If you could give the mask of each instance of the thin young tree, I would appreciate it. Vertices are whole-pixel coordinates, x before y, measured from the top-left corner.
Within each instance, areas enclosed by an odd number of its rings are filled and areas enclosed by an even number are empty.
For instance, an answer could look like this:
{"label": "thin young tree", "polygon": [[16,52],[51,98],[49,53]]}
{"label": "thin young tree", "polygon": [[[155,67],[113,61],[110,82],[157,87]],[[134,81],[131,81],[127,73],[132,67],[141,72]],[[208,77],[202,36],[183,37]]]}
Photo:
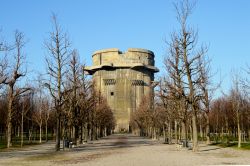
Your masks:
{"label": "thin young tree", "polygon": [[22,95],[23,102],[22,100],[21,116],[21,141],[20,145],[22,148],[24,141],[23,135],[24,133],[24,121],[26,118],[26,114],[30,111],[33,106],[32,107],[33,101],[32,102],[34,94],[33,90],[31,91],[29,91],[31,92],[27,94],[23,96]]}
{"label": "thin young tree", "polygon": [[87,142],[88,138],[88,127],[90,119],[90,111],[92,106],[93,106],[91,94],[91,88],[92,86],[90,81],[89,80],[88,81],[84,72],[84,68],[86,68],[83,66],[81,71],[80,86],[79,100],[80,112],[79,118],[81,126],[81,141],[83,141]]}
{"label": "thin young tree", "polygon": [[243,97],[241,92],[240,89],[239,75],[237,74],[235,74],[233,78],[233,88],[232,88],[230,93],[230,97],[232,104],[232,108],[236,116],[237,127],[238,139],[238,148],[242,147],[241,146],[241,137],[242,133],[241,124],[241,113]]}
{"label": "thin young tree", "polygon": [[42,108],[43,120],[45,124],[45,139],[47,143],[48,141],[48,122],[50,118],[51,110],[51,105],[49,101],[49,99],[43,99],[42,104]]}
{"label": "thin young tree", "polygon": [[201,110],[203,110],[205,114],[205,118],[206,122],[205,126],[206,128],[206,144],[210,144],[210,119],[209,119],[211,100],[212,102],[212,95],[220,85],[220,83],[216,86],[212,87],[212,85],[210,81],[211,76],[212,77],[210,73],[210,60],[204,58],[207,58],[205,57],[200,57],[199,64],[199,84],[201,100],[200,105],[201,103]]}
{"label": "thin young tree", "polygon": [[32,117],[35,122],[36,122],[39,127],[39,143],[42,143],[42,134],[43,118],[43,103],[45,99],[44,95],[43,97],[41,86],[38,86],[37,91],[36,90],[37,94],[37,95],[35,99],[34,98],[35,102],[35,109],[33,113],[33,117]]}
{"label": "thin young tree", "polygon": [[79,117],[80,113],[80,108],[79,103],[80,99],[79,97],[80,91],[79,93],[80,87],[81,71],[81,67],[79,57],[77,50],[73,50],[70,61],[70,71],[68,75],[68,79],[70,84],[71,92],[72,90],[70,97],[70,110],[72,115],[72,119],[74,130],[74,141],[77,146],[77,142],[79,131],[80,121]]}
{"label": "thin young tree", "polygon": [[71,46],[67,33],[64,33],[59,23],[56,15],[52,13],[52,22],[53,28],[49,35],[49,37],[45,42],[45,46],[48,52],[48,54],[46,58],[47,68],[47,73],[50,78],[49,82],[45,83],[45,86],[48,88],[51,95],[54,103],[54,107],[56,111],[56,143],[55,147],[56,151],[60,151],[60,124],[63,108],[64,100],[63,95],[64,87],[64,83],[67,71],[68,57],[70,57],[71,52],[70,49],[70,44]]}

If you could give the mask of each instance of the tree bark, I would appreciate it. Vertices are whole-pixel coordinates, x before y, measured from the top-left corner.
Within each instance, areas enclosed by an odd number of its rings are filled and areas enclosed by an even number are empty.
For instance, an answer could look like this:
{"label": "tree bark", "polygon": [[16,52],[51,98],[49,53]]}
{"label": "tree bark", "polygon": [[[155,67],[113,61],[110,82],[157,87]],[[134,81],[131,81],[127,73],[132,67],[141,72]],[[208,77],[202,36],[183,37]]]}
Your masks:
{"label": "tree bark", "polygon": [[167,140],[166,132],[166,128],[164,124],[163,127],[163,135],[164,143],[165,143],[169,142]]}
{"label": "tree bark", "polygon": [[84,142],[87,142],[88,140],[88,124],[86,122],[84,125]]}
{"label": "tree bark", "polygon": [[[57,115],[57,117],[56,121],[57,119],[56,124],[56,143],[55,147],[56,151],[60,151],[60,115]],[[59,114],[58,112],[57,114]]]}
{"label": "tree bark", "polygon": [[24,120],[24,116],[23,113],[24,115],[23,111],[25,110],[22,110],[21,124],[21,148],[23,145],[23,126]]}
{"label": "tree bark", "polygon": [[200,136],[203,142],[203,131],[201,123],[200,125]]}
{"label": "tree bark", "polygon": [[168,125],[168,144],[171,144],[172,142],[171,138],[172,136],[172,128],[171,130],[172,126],[171,128],[171,122],[169,122]]}
{"label": "tree bark", "polygon": [[198,140],[197,125],[197,118],[196,114],[193,114],[192,117],[192,125],[193,133],[192,131],[193,135],[193,150],[194,152],[198,151]]}
{"label": "tree bark", "polygon": [[184,147],[187,147],[187,140],[188,142],[187,133],[187,129],[186,125],[187,127],[186,122],[182,122],[182,138],[184,142]]}
{"label": "tree bark", "polygon": [[42,125],[40,123],[39,128],[39,143],[42,143]]}
{"label": "tree bark", "polygon": [[209,117],[206,113],[206,144],[210,144],[211,143],[210,138],[210,122]]}
{"label": "tree bark", "polygon": [[241,131],[240,124],[240,120],[239,109],[237,112],[237,126],[238,140],[238,148],[241,148]]}
{"label": "tree bark", "polygon": [[178,141],[178,135],[177,137],[178,131],[178,127],[177,129],[178,125],[177,127],[177,121],[175,119],[175,142],[177,145]]}
{"label": "tree bark", "polygon": [[45,124],[45,128],[46,138],[46,142],[48,142],[48,122],[46,120]]}
{"label": "tree bark", "polygon": [[12,117],[13,101],[13,87],[11,87],[10,90],[9,94],[8,107],[7,122],[6,121],[7,125],[7,148],[10,148],[12,145],[11,141],[12,127],[12,121],[11,123]]}

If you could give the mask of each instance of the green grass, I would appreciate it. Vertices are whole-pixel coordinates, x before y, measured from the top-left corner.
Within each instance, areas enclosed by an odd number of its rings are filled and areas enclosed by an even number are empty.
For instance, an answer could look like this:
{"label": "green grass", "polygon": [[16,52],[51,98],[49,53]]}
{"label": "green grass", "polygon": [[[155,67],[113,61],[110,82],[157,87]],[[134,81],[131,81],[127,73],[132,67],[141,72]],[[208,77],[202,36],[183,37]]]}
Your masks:
{"label": "green grass", "polygon": [[5,149],[6,147],[6,142],[0,141],[0,149]]}
{"label": "green grass", "polygon": [[242,143],[241,145],[241,149],[250,150],[250,143]]}
{"label": "green grass", "polygon": [[[24,137],[23,147],[24,146],[31,146],[40,144],[39,141],[39,137],[36,137],[34,141],[34,137],[33,136],[32,141],[28,142],[30,141],[26,138],[28,137]],[[10,148],[21,148],[21,138],[19,137],[13,137],[12,140],[12,147]],[[6,140],[5,139],[1,139],[0,142],[0,151],[5,149],[7,148],[6,144]],[[50,133],[48,136],[48,140],[52,140],[53,138],[53,137]],[[42,141],[44,142],[45,137],[41,138],[43,139]]]}
{"label": "green grass", "polygon": [[[23,147],[28,146],[38,145],[41,144],[37,141],[33,142],[35,141],[31,142],[25,141],[24,140]],[[12,144],[11,148],[21,148],[20,142],[12,142]],[[7,148],[6,143],[7,142],[0,142],[0,151],[6,149]]]}
{"label": "green grass", "polygon": [[[232,147],[238,149],[238,145],[238,143],[236,142],[232,142],[228,143],[214,143],[210,145],[216,145],[224,148],[228,147]],[[241,148],[239,148],[239,149],[246,150],[250,150],[250,143],[249,142],[247,143],[241,143]]]}

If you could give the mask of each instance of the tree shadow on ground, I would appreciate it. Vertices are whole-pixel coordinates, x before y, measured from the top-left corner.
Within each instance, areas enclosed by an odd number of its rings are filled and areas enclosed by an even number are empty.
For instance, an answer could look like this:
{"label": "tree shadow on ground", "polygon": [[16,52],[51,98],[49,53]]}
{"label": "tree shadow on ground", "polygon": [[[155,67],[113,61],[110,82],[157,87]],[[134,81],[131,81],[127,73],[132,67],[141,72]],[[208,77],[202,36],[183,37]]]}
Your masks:
{"label": "tree shadow on ground", "polygon": [[131,135],[121,134],[117,134],[119,135],[114,135],[107,137],[101,139],[97,141],[94,141],[90,144],[88,143],[84,145],[81,145],[72,149],[72,151],[84,151],[101,150],[115,149],[124,148],[129,148],[141,146],[148,146],[156,144],[156,141],[153,141],[149,139]]}

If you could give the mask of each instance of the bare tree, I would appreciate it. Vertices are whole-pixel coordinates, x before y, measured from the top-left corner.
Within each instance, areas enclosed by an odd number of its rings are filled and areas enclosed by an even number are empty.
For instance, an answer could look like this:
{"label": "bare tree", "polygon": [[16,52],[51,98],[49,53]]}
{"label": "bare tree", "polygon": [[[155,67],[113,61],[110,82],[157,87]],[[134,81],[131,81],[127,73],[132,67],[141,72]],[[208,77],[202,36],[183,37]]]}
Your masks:
{"label": "bare tree", "polygon": [[233,138],[238,140],[238,146],[240,149],[242,143],[248,135],[248,139],[249,138],[249,134],[247,133],[249,129],[249,108],[250,104],[248,98],[244,92],[239,81],[239,75],[235,74],[233,78],[233,84],[228,95],[226,94],[223,96],[213,101],[211,106],[210,115],[210,120],[211,130],[214,134],[213,136],[215,143],[219,142],[219,140],[222,144],[224,139],[226,136],[226,145],[230,145],[230,140]]}
{"label": "bare tree", "polygon": [[231,89],[231,93],[230,95],[232,104],[232,108],[236,115],[237,126],[238,140],[238,148],[242,147],[241,146],[241,133],[242,135],[241,126],[241,112],[243,97],[241,93],[239,87],[240,89],[239,80],[239,75],[235,74],[233,80],[233,88]]}
{"label": "bare tree", "polygon": [[209,119],[210,105],[211,99],[209,95],[209,88],[208,90],[209,82],[209,65],[208,67],[209,62],[207,61],[202,57],[200,57],[199,64],[199,74],[200,72],[199,79],[200,92],[202,97],[201,100],[201,104],[203,104],[203,106],[201,106],[201,109],[203,109],[205,113],[206,121],[206,134],[207,132],[206,139],[206,143],[209,144],[210,144],[210,123]]}
{"label": "bare tree", "polygon": [[87,79],[83,69],[85,68],[83,65],[81,72],[80,87],[79,100],[78,98],[80,109],[80,113],[79,118],[81,126],[81,141],[83,141],[87,142],[88,138],[88,127],[90,119],[90,111],[91,111],[93,106],[92,99],[92,85],[90,81],[88,80]]}
{"label": "bare tree", "polygon": [[64,33],[62,29],[57,20],[56,14],[52,14],[52,21],[53,29],[51,33],[50,31],[49,39],[45,42],[45,46],[48,52],[48,56],[46,58],[47,68],[47,72],[50,78],[49,82],[45,84],[47,88],[48,88],[53,99],[54,105],[56,112],[56,120],[57,118],[56,127],[56,145],[55,147],[56,151],[60,151],[60,124],[62,112],[62,107],[64,103],[63,93],[64,89],[64,83],[67,71],[68,57],[69,57],[71,53],[70,48],[70,44],[69,39],[66,33]]}
{"label": "bare tree", "polygon": [[170,55],[166,62],[167,70],[171,79],[168,83],[168,88],[170,93],[169,97],[175,97],[175,102],[178,101],[179,105],[178,110],[182,110],[182,115],[186,116],[186,110],[191,110],[192,128],[193,147],[193,151],[198,151],[198,142],[197,119],[197,115],[200,109],[200,102],[202,95],[199,85],[200,77],[199,73],[200,69],[199,67],[200,63],[200,59],[206,55],[207,48],[202,46],[199,49],[197,45],[198,39],[198,33],[194,29],[189,27],[188,23],[188,19],[192,13],[195,3],[192,3],[187,0],[182,1],[174,4],[176,10],[177,16],[177,20],[180,26],[180,30],[172,34],[172,39],[169,45],[170,49]]}
{"label": "bare tree", "polygon": [[[181,51],[179,38],[177,34],[173,33],[171,37],[171,41],[168,43],[169,49],[168,53],[168,57],[165,58],[164,62],[166,69],[167,73],[167,77],[164,80],[161,92],[161,97],[164,102],[165,99],[165,106],[168,107],[168,103],[171,102],[173,106],[172,113],[175,118],[177,121],[181,121],[182,131],[182,138],[186,142],[187,142],[187,131],[188,113],[187,96],[185,92],[184,80],[185,76],[185,68],[183,64],[183,62],[181,58]],[[185,146],[188,146],[187,145],[185,142]]]}
{"label": "bare tree", "polygon": [[26,75],[26,71],[23,70],[24,60],[25,58],[23,54],[22,50],[25,45],[24,36],[24,34],[18,31],[15,31],[15,48],[14,61],[15,59],[13,66],[10,70],[5,80],[2,82],[8,86],[8,103],[7,126],[7,148],[8,148],[12,145],[11,142],[12,125],[11,123],[13,111],[14,103],[16,98],[22,94],[31,89],[29,88],[16,88],[16,84],[18,80]]}
{"label": "bare tree", "polygon": [[47,143],[48,140],[48,122],[50,118],[51,110],[51,106],[49,100],[50,99],[44,99],[42,102],[42,108],[43,120],[45,124],[45,137]]}
{"label": "bare tree", "polygon": [[95,111],[96,113],[95,121],[96,121],[97,130],[97,134],[98,138],[102,137],[107,135],[107,130],[113,129],[115,125],[114,122],[114,118],[113,113],[108,105],[106,100],[102,97],[100,97],[100,99],[98,103]]}
{"label": "bare tree", "polygon": [[149,129],[152,125],[152,112],[153,114],[151,107],[151,102],[149,97],[144,97],[142,100],[142,101],[137,109],[132,115],[132,120],[131,120],[134,124],[133,126],[134,128],[139,130],[139,135],[142,136],[149,136]]}
{"label": "bare tree", "polygon": [[23,98],[22,104],[21,115],[21,142],[20,144],[22,148],[24,140],[24,138],[23,140],[24,128],[24,122],[26,114],[31,110],[33,102],[32,99],[33,101],[33,96],[34,92],[33,91],[29,91],[32,93],[29,93],[21,98]]}
{"label": "bare tree", "polygon": [[79,135],[80,118],[79,120],[80,110],[79,101],[80,101],[79,97],[80,91],[79,93],[80,87],[81,67],[79,61],[79,56],[77,50],[73,50],[72,55],[70,62],[70,71],[68,75],[68,79],[70,83],[70,87],[72,90],[70,97],[70,108],[72,116],[72,120],[74,129],[74,141],[77,146],[77,140],[79,136],[78,133]]}
{"label": "bare tree", "polygon": [[195,64],[198,59],[204,54],[204,50],[202,50],[197,54],[193,54],[194,49],[197,41],[197,33],[192,29],[187,28],[187,20],[189,15],[191,14],[192,8],[188,1],[184,1],[180,4],[179,9],[177,5],[176,6],[177,14],[178,14],[177,18],[181,26],[180,35],[179,42],[180,40],[181,57],[183,61],[184,68],[187,81],[188,88],[187,95],[187,100],[191,108],[192,112],[192,119],[193,147],[193,151],[197,151],[198,149],[198,143],[197,122],[197,113],[199,109],[197,97],[196,99],[196,83],[198,78],[196,77],[197,69],[196,69],[197,64]]}
{"label": "bare tree", "polygon": [[36,122],[39,127],[39,142],[42,143],[42,127],[44,118],[42,117],[44,116],[43,111],[44,107],[43,109],[43,103],[45,102],[44,99],[45,101],[45,96],[43,96],[42,90],[42,86],[40,83],[39,85],[36,89],[37,95],[35,99],[35,109],[33,114],[33,118],[35,122]]}

